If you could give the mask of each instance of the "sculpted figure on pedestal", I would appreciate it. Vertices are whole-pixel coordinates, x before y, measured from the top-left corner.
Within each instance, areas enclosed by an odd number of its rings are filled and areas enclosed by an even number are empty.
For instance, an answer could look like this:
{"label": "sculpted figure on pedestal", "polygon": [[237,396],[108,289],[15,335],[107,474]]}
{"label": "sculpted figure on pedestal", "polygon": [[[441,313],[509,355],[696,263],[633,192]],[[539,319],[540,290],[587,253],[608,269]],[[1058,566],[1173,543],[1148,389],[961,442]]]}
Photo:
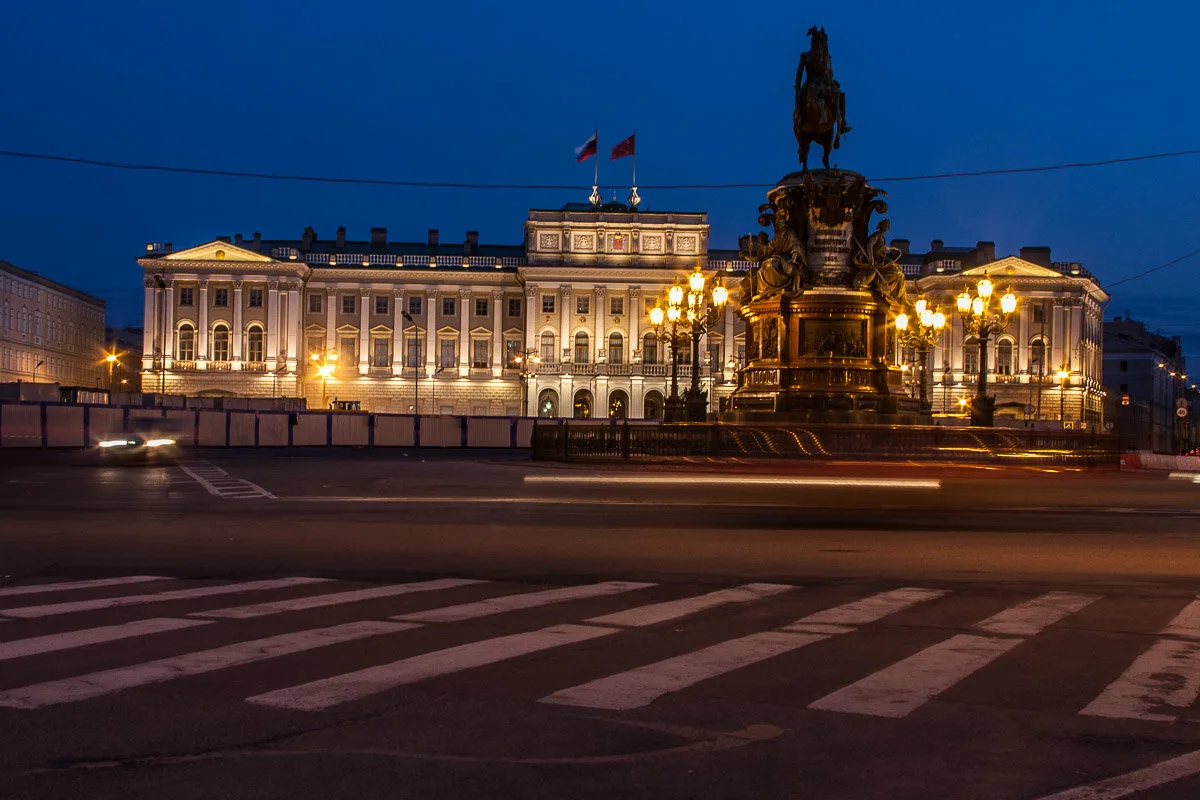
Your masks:
{"label": "sculpted figure on pedestal", "polygon": [[858,249],[855,260],[854,288],[860,290],[870,289],[880,301],[886,303],[892,313],[897,313],[907,305],[905,277],[898,262],[899,250],[887,244],[886,235],[890,227],[890,220],[884,219],[879,222],[876,230],[867,240],[865,246],[855,242]]}
{"label": "sculpted figure on pedestal", "polygon": [[[765,232],[760,232],[756,237],[744,236],[740,241],[743,258],[756,263],[741,285],[742,301],[766,299],[776,296],[793,297],[803,292],[806,286],[807,259],[804,243],[795,229],[794,220],[789,204],[785,202],[775,207],[773,215],[768,210],[760,215],[760,223],[774,225],[774,235],[769,240]],[[767,209],[771,206],[763,206],[760,210]]]}

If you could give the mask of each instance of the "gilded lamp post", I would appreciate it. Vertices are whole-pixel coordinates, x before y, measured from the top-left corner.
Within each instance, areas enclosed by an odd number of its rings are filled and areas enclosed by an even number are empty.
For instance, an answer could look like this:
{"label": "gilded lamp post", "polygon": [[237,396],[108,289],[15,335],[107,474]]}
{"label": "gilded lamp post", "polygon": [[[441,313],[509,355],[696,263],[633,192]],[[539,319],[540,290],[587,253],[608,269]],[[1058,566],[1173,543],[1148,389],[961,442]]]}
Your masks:
{"label": "gilded lamp post", "polygon": [[[728,292],[720,277],[712,278],[712,289],[706,292],[710,280],[697,264],[694,272],[689,276],[687,289],[677,280],[667,293],[667,309],[663,309],[660,302],[650,311],[649,318],[657,340],[669,343],[671,350],[671,392],[665,403],[665,418],[666,422],[703,421],[707,418],[707,392],[700,390],[700,363],[699,343],[702,336],[717,325],[728,299]],[[692,358],[691,384],[683,399],[679,397],[677,375],[680,350],[691,339]]]}
{"label": "gilded lamp post", "polygon": [[334,372],[338,354],[327,349],[323,349],[319,352],[311,352],[310,359],[314,364],[316,368],[316,374],[321,378],[322,394],[322,408],[326,407],[326,386],[327,380]]}
{"label": "gilded lamp post", "polygon": [[931,408],[927,383],[927,366],[929,349],[937,345],[946,324],[945,314],[938,309],[931,309],[926,299],[922,296],[914,303],[914,314],[911,318],[906,312],[896,315],[895,324],[901,346],[915,350],[917,359],[920,413],[928,413]]}
{"label": "gilded lamp post", "polygon": [[994,285],[985,275],[976,285],[976,295],[972,297],[969,286],[957,297],[957,308],[963,320],[965,334],[977,336],[979,345],[979,377],[976,396],[971,406],[971,425],[989,427],[994,425],[995,398],[987,396],[988,355],[987,344],[991,335],[1007,328],[1017,304],[1017,299],[1011,291],[1007,291],[1000,299],[1000,312],[994,311],[992,306]]}
{"label": "gilded lamp post", "polygon": [[522,390],[522,416],[528,417],[528,386],[530,378],[536,374],[537,366],[542,360],[536,349],[529,348],[513,358],[519,370],[519,377]]}

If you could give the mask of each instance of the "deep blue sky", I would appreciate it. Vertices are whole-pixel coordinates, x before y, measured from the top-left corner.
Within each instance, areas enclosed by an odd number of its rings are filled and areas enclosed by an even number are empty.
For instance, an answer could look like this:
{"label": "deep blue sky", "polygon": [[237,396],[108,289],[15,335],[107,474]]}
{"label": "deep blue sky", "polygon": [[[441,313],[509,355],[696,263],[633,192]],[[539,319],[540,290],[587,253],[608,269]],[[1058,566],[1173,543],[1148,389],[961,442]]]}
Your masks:
{"label": "deep blue sky", "polygon": [[[226,169],[428,180],[590,185],[592,165],[575,165],[572,150],[598,126],[602,153],[637,127],[640,184],[770,182],[797,168],[790,120],[795,66],[811,24],[824,24],[854,130],[836,157],[840,165],[874,177],[1048,164],[1200,147],[1194,52],[1200,10],[1190,1],[1111,11],[1093,1],[737,4],[717,2],[358,2],[21,2],[0,6],[0,149]],[[452,242],[474,228],[489,242],[519,243],[526,209],[584,200],[588,191],[477,191],[339,186],[128,172],[0,158],[0,257],[102,296],[110,302],[110,323],[139,322],[141,286],[135,259],[148,240],[190,246],[223,234],[262,232],[269,238],[297,237],[307,224],[328,238],[340,224],[361,239],[371,226],[387,226],[392,239],[420,240],[431,226]],[[922,249],[935,237],[960,246],[993,239],[1001,255],[1025,245],[1050,245],[1056,260],[1079,260],[1109,283],[1200,247],[1200,156],[1059,173],[889,184],[892,231]],[[1200,366],[1200,257],[1115,289],[1106,317],[1126,311],[1168,334],[1181,334],[1194,365]],[[753,229],[761,190],[643,191],[647,208],[708,211],[716,247],[734,247],[737,234]],[[627,183],[629,160],[601,164],[601,183]]]}

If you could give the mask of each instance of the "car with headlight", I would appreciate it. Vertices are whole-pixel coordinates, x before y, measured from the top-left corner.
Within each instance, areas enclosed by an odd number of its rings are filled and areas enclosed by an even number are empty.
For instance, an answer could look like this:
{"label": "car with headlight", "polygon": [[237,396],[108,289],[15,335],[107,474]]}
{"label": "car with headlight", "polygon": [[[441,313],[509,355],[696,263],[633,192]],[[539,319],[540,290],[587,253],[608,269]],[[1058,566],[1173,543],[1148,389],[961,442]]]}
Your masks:
{"label": "car with headlight", "polygon": [[97,442],[95,449],[101,459],[113,461],[119,460],[140,461],[170,460],[179,457],[180,451],[176,431],[163,420],[155,419],[131,419],[127,432],[120,434],[112,435]]}

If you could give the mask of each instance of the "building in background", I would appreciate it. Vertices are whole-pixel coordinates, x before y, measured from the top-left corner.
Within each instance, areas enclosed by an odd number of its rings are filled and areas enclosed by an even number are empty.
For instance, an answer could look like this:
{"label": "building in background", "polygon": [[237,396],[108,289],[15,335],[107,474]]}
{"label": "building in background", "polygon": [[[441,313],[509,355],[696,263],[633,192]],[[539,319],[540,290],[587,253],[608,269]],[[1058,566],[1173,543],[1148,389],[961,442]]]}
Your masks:
{"label": "building in background", "polygon": [[[142,361],[143,329],[139,327],[127,326],[120,328],[107,327],[105,333],[105,379],[104,388],[114,392],[128,393],[141,391],[139,375]],[[113,356],[113,361],[108,360],[109,355]]]}
{"label": "building in background", "polygon": [[[354,400],[370,411],[501,415],[660,418],[668,390],[669,355],[648,330],[647,313],[669,286],[699,264],[731,273],[748,265],[708,259],[708,222],[704,213],[641,212],[618,203],[529,211],[522,245],[482,245],[473,231],[460,243],[443,243],[438,230],[430,230],[425,242],[389,242],[386,228],[372,228],[369,240],[349,240],[343,227],[328,241],[309,228],[298,240],[226,237],[176,253],[169,244],[150,244],[139,262],[146,274],[142,364],[142,391],[209,396],[306,397],[310,408]],[[732,390],[740,320],[727,309],[720,332],[702,340],[702,387],[710,389],[711,408]],[[682,386],[690,379],[690,356],[682,356],[679,377]]]}
{"label": "building in background", "polygon": [[1104,331],[1104,379],[1114,399],[1112,407],[1115,411],[1114,429],[1124,448],[1165,453],[1186,452],[1196,446],[1195,426],[1191,415],[1196,411],[1197,379],[1188,374],[1179,336],[1167,337],[1147,330],[1142,322],[1130,319],[1127,315],[1107,321]]}
{"label": "building in background", "polygon": [[106,373],[103,361],[105,342],[105,301],[0,260],[0,382],[35,382],[58,383],[66,386],[99,387],[104,384]]}
{"label": "building in background", "polygon": [[[980,367],[978,339],[964,335],[964,325],[956,310],[956,296],[987,276],[1000,294],[1011,289],[1019,303],[1007,329],[988,340],[988,392],[996,397],[996,417],[1002,419],[1056,423],[1066,428],[1089,428],[1103,422],[1105,392],[1102,370],[1103,307],[1110,299],[1095,277],[1077,262],[1052,262],[1049,247],[1022,247],[1018,256],[996,258],[994,242],[979,241],[974,247],[948,247],[935,239],[927,253],[912,253],[907,240],[899,239],[891,243],[901,250],[901,265],[908,279],[907,289],[910,302],[922,295],[947,315],[947,327],[938,346],[930,350],[928,366],[933,414],[958,414],[976,393]],[[911,363],[913,353],[900,353],[900,363]]]}

